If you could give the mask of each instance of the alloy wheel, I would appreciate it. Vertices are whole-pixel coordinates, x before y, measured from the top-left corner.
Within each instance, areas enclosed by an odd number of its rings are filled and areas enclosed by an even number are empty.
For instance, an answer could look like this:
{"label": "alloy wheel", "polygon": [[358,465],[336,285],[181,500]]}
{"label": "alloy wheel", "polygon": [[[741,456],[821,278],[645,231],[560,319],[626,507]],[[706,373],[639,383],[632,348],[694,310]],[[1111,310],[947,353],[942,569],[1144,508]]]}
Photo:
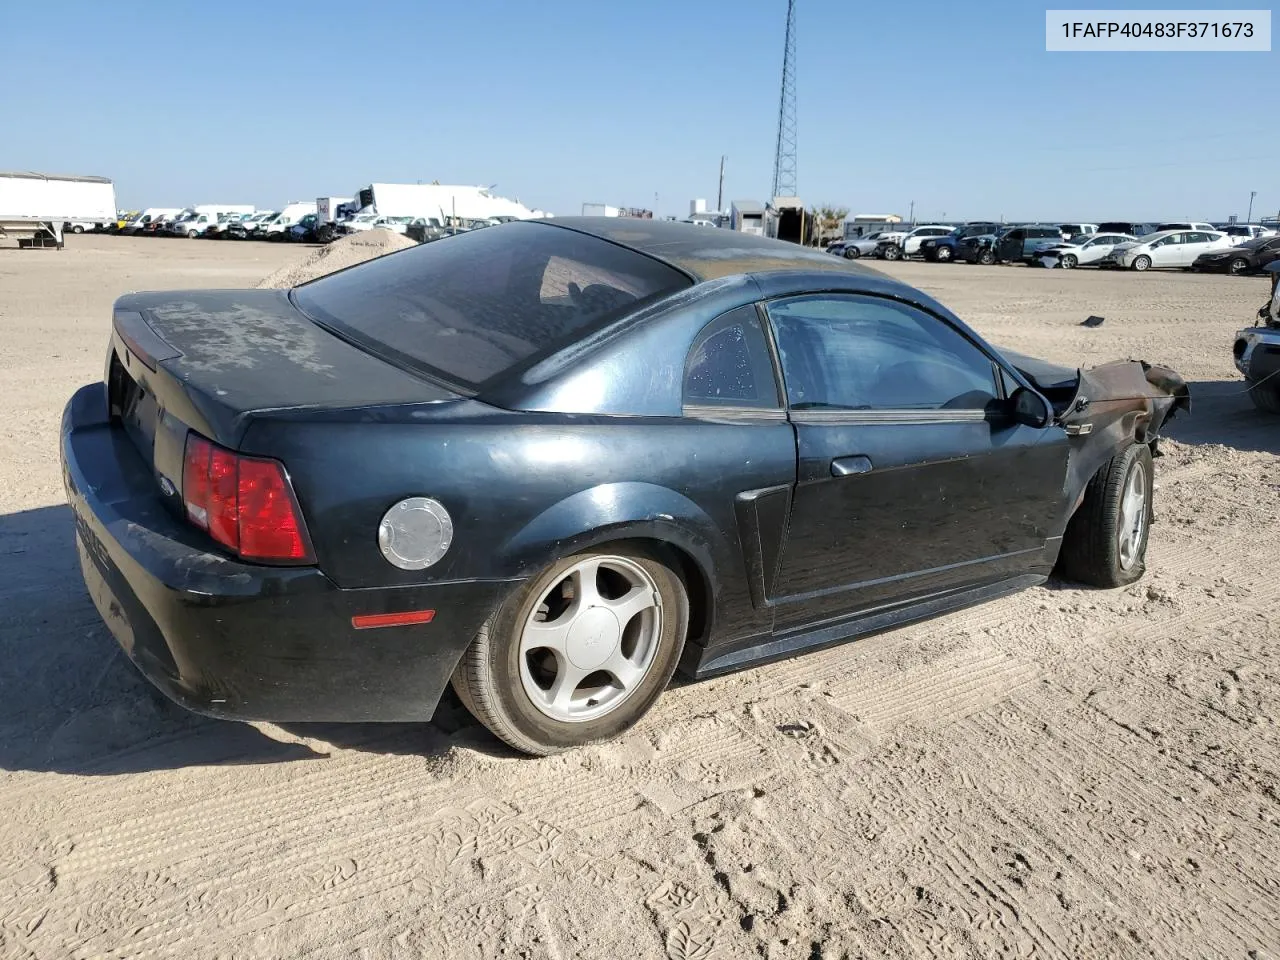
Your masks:
{"label": "alloy wheel", "polygon": [[662,610],[659,590],[647,572],[633,560],[619,556],[590,556],[574,565],[540,597],[522,630],[518,654],[521,684],[532,705],[545,715],[560,722],[578,722],[596,719],[615,710],[639,687],[652,666],[662,632]]}
{"label": "alloy wheel", "polygon": [[1124,570],[1130,570],[1140,557],[1147,521],[1147,474],[1141,462],[1135,460],[1131,467],[1121,499],[1117,537],[1120,568]]}

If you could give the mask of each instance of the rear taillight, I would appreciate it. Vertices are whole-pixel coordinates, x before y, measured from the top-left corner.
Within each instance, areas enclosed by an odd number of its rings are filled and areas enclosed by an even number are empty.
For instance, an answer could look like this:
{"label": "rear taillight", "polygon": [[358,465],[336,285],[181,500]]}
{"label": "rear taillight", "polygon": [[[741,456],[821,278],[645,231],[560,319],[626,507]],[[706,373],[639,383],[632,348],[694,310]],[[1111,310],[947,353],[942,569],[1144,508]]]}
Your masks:
{"label": "rear taillight", "polygon": [[185,449],[183,477],[183,498],[188,519],[244,559],[274,562],[303,563],[314,562],[314,557],[296,499],[282,464],[274,460],[243,456],[221,447],[194,433],[189,433]]}

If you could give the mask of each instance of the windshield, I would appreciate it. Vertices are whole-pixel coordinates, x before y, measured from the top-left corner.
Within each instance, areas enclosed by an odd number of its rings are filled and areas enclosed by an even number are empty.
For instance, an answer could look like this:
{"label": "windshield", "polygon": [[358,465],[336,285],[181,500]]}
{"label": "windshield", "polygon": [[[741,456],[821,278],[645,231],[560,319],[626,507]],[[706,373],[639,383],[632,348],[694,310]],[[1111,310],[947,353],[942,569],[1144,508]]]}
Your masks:
{"label": "windshield", "polygon": [[656,260],[588,235],[550,225],[517,223],[468,232],[387,255],[305,284],[292,291],[295,304],[309,316],[382,358],[469,391],[516,365],[568,343],[647,302],[690,285],[689,278]]}
{"label": "windshield", "polygon": [[1060,241],[1067,245],[1081,246],[1085,244],[1093,238],[1093,235],[1078,234],[1065,241]]}

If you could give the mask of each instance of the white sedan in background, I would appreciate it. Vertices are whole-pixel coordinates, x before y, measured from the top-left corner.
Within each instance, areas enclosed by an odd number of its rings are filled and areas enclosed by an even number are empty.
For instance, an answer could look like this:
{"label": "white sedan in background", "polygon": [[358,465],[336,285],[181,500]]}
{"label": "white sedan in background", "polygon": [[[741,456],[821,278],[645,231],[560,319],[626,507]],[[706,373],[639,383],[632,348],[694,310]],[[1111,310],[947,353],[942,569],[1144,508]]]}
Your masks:
{"label": "white sedan in background", "polygon": [[1231,239],[1221,232],[1201,230],[1172,230],[1156,233],[1116,246],[1100,264],[1142,271],[1153,268],[1190,268],[1197,257],[1204,253],[1231,247]]}
{"label": "white sedan in background", "polygon": [[1069,241],[1047,248],[1039,254],[1038,259],[1043,266],[1069,269],[1079,266],[1100,264],[1118,245],[1123,243],[1136,242],[1137,238],[1126,234],[1108,233],[1106,234],[1079,234]]}

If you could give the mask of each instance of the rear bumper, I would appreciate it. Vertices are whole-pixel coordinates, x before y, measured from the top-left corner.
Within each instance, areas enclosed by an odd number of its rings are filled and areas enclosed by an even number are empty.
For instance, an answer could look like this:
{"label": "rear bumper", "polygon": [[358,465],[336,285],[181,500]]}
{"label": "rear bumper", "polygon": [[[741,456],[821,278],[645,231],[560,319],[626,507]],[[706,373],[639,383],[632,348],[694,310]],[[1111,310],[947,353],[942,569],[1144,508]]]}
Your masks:
{"label": "rear bumper", "polygon": [[[85,585],[109,629],[139,670],[165,694],[188,709],[212,716],[277,721],[416,721],[430,718],[462,652],[514,581],[462,581],[396,588],[341,589],[318,569],[249,565],[213,551],[212,541],[170,514],[157,497],[152,472],[122,430],[108,421],[102,384],[79,389],[65,408],[61,430],[61,457],[67,497],[75,517],[77,543]],[[352,627],[353,615],[434,609],[430,624],[359,630]]]}

